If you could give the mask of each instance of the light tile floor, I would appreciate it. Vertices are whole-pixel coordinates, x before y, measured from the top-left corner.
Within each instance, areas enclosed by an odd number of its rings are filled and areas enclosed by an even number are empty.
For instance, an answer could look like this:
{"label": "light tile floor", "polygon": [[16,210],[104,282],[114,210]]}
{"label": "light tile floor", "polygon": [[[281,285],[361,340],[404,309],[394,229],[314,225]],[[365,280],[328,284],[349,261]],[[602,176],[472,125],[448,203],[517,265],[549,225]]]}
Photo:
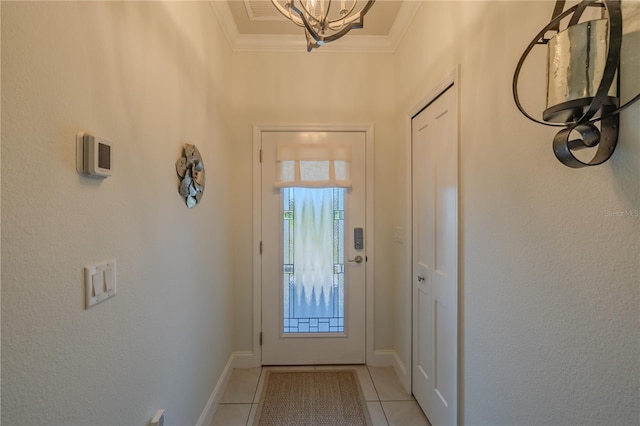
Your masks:
{"label": "light tile floor", "polygon": [[305,371],[319,369],[328,369],[347,368],[356,370],[372,421],[374,426],[388,425],[393,426],[430,426],[429,422],[413,397],[405,391],[392,367],[370,367],[363,365],[355,366],[314,366],[292,367],[269,367],[242,369],[234,369],[219,405],[211,422],[211,426],[239,426],[252,425],[260,397],[264,379],[264,372],[270,369],[299,369]]}

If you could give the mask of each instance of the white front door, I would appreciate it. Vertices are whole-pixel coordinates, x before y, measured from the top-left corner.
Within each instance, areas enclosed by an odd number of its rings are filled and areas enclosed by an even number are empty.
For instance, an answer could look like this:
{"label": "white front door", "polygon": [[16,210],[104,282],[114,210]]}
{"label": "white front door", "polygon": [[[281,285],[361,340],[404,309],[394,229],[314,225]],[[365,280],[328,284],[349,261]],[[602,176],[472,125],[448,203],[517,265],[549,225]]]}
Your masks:
{"label": "white front door", "polygon": [[455,87],[450,87],[412,120],[413,222],[413,351],[412,386],[414,396],[433,425],[455,425],[457,421],[457,391],[458,245],[458,164],[457,113],[455,109]]}
{"label": "white front door", "polygon": [[[366,231],[365,132],[345,132],[261,131],[262,168],[261,185],[262,203],[262,254],[261,258],[262,306],[262,365],[365,363],[365,309]],[[320,144],[325,143],[350,145],[352,154],[350,168],[352,188],[278,188],[273,186],[277,178],[276,155],[278,143]],[[356,238],[362,230],[362,239]]]}

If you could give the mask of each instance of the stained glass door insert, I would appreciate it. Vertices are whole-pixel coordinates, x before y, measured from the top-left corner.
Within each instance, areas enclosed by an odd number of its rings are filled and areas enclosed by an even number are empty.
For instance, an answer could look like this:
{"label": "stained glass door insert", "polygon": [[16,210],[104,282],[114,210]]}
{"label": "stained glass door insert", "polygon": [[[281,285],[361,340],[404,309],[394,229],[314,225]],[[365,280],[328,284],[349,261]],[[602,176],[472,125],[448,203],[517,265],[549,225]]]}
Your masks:
{"label": "stained glass door insert", "polygon": [[290,187],[281,189],[283,229],[282,301],[283,313],[282,332],[286,334],[344,333],[344,304],[345,300],[344,287],[344,206],[345,190],[341,188],[302,188]]}

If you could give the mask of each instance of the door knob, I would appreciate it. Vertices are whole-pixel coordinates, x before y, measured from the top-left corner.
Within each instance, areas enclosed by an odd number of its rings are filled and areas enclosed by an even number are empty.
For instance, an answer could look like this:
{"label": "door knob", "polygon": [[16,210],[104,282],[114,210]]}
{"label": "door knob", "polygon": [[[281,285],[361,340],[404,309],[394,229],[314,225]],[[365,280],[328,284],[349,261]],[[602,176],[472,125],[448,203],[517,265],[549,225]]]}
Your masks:
{"label": "door knob", "polygon": [[349,259],[348,262],[353,263],[358,263],[358,264],[362,263],[363,259],[363,257],[359,255],[354,258],[356,259]]}
{"label": "door knob", "polygon": [[426,280],[425,277],[426,276],[420,275],[417,276],[418,282],[424,282]]}

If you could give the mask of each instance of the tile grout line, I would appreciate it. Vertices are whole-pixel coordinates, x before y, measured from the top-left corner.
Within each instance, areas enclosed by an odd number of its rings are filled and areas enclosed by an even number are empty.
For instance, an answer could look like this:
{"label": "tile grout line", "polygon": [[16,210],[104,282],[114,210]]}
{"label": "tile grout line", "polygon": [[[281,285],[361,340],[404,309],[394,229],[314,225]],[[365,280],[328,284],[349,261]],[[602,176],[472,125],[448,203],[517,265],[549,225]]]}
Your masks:
{"label": "tile grout line", "polygon": [[265,370],[261,365],[260,368],[260,373],[258,376],[258,380],[257,380],[251,401],[251,405],[245,424],[247,426],[251,426],[249,423],[251,419],[251,415],[253,411],[254,405],[258,406],[255,402],[258,391],[259,385]]}
{"label": "tile grout line", "polygon": [[255,403],[256,398],[258,391],[259,386],[260,384],[260,380],[261,380],[265,370],[261,365],[260,370],[260,374],[258,375],[258,379],[256,383],[253,395],[251,402],[252,404]]}
{"label": "tile grout line", "polygon": [[390,425],[389,420],[382,404],[382,401],[378,392],[378,390],[368,365],[365,365],[368,374],[373,386],[376,393],[377,398],[377,402],[379,403],[381,409],[387,425]]}

